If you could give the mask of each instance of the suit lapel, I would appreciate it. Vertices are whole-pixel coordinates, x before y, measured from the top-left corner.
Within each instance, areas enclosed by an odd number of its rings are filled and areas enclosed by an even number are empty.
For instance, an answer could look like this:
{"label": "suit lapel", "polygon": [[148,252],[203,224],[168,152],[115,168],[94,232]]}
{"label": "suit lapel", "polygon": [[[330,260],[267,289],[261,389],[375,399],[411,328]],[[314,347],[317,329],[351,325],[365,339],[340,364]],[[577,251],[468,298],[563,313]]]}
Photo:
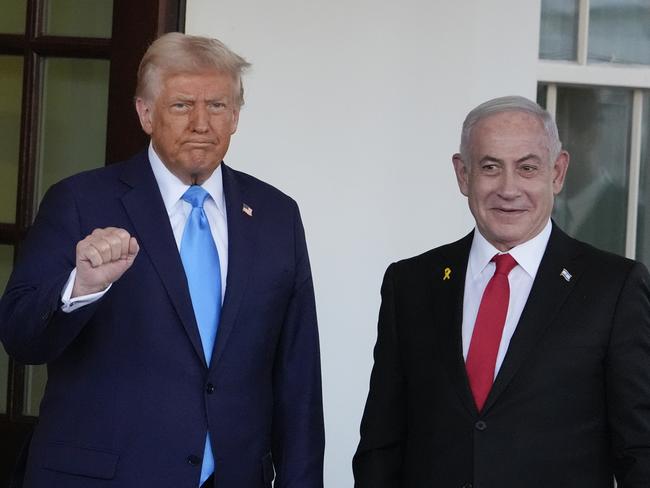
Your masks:
{"label": "suit lapel", "polygon": [[[215,346],[212,357],[211,368],[218,364],[235,324],[252,266],[255,247],[255,238],[257,233],[256,216],[265,209],[255,207],[255,202],[247,192],[245,187],[232,169],[222,163],[222,169],[228,228],[228,268],[225,294]],[[245,204],[255,212],[250,215],[242,210]]]}
{"label": "suit lapel", "polygon": [[[583,263],[578,257],[574,241],[553,224],[553,229],[545,253],[543,257],[526,304],[509,345],[506,355],[485,404],[484,411],[488,410],[495,402],[511,381],[526,359],[531,356],[531,352],[555,317],[581,275],[583,270]],[[562,276],[563,270],[567,270],[571,276],[570,281]]]}
{"label": "suit lapel", "polygon": [[[463,301],[465,281],[469,253],[473,237],[473,232],[459,241],[447,247],[443,252],[440,269],[433,270],[434,285],[433,289],[436,296],[432,297],[432,301],[435,305],[434,316],[434,326],[439,329],[440,340],[436,341],[440,348],[439,352],[444,362],[452,384],[461,402],[471,415],[476,415],[476,409],[467,377],[462,350],[462,331]],[[448,279],[445,279],[446,268],[449,269]]]}
{"label": "suit lapel", "polygon": [[142,154],[127,164],[120,179],[132,188],[121,197],[122,203],[134,226],[141,249],[148,255],[162,282],[189,338],[197,354],[205,366],[205,360],[185,275],[166,210],[157,184],[146,155]]}

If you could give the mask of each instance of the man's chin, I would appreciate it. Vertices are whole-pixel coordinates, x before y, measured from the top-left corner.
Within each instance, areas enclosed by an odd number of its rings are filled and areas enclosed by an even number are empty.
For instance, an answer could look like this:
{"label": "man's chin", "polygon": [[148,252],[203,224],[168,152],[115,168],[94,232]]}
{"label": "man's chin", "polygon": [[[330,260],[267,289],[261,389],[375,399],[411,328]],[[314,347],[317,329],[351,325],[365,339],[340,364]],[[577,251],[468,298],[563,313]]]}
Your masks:
{"label": "man's chin", "polygon": [[221,162],[221,158],[217,159],[213,154],[209,159],[206,155],[201,155],[201,157],[188,157],[181,160],[175,165],[172,171],[178,177],[186,184],[201,184],[212,175]]}
{"label": "man's chin", "polygon": [[524,232],[520,229],[512,225],[500,223],[491,226],[488,232],[484,234],[484,237],[493,245],[502,252],[506,251],[524,242],[527,238]]}
{"label": "man's chin", "polygon": [[184,158],[188,163],[197,165],[204,164],[209,161],[216,159],[217,155],[212,145],[206,145],[202,146],[194,146],[185,150],[184,153]]}
{"label": "man's chin", "polygon": [[221,161],[221,158],[213,152],[197,151],[193,151],[185,160],[185,167],[189,168],[191,171],[196,172],[214,171],[219,165]]}

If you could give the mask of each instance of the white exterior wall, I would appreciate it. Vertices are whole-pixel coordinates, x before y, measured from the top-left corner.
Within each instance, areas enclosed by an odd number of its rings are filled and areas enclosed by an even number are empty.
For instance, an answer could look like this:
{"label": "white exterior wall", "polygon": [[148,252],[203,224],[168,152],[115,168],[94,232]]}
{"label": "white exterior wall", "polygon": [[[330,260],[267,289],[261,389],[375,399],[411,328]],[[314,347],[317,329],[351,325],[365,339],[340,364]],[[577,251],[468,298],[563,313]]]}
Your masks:
{"label": "white exterior wall", "polygon": [[540,0],[404,0],[397,2],[386,0],[187,0],[186,33],[217,37],[254,64],[245,79],[246,99],[238,130],[225,161],[270,183],[296,198],[301,207],[314,275],[320,329],[327,445],[325,483],[326,488],[352,487],[351,460],[358,441],[359,424],[368,388],[383,272],[389,263],[461,237],[471,229],[473,221],[453,176],[451,156],[457,149],[462,121],[468,109],[489,98],[513,93],[535,98]]}

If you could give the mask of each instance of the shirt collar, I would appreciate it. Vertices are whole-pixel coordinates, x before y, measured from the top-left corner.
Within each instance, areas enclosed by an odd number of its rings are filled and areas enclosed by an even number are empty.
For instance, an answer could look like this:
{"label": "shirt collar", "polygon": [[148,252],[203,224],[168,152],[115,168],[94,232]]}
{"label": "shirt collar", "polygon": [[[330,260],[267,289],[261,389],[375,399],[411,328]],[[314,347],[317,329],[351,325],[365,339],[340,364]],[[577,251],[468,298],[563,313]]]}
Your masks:
{"label": "shirt collar", "polygon": [[[153,148],[150,142],[148,150],[148,157],[157,183],[160,190],[167,213],[171,214],[173,208],[190,186],[185,184],[167,168]],[[220,163],[207,180],[201,186],[207,191],[214,201],[219,211],[225,216],[225,200],[223,188],[222,166]]]}
{"label": "shirt collar", "polygon": [[[517,263],[530,277],[534,279],[545,251],[551,232],[552,226],[550,218],[543,230],[533,238],[519,245],[514,247],[508,251],[517,262]],[[476,227],[474,234],[472,245],[470,251],[468,265],[468,276],[474,279],[482,272],[490,262],[494,255],[501,252],[487,241]]]}

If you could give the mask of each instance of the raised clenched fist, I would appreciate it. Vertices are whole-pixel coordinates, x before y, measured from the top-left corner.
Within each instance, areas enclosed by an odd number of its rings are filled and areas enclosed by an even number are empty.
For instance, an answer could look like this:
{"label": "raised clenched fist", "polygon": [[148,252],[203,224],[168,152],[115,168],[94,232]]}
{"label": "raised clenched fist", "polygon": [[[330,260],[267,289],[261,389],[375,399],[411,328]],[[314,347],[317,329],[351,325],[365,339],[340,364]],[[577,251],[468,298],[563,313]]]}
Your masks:
{"label": "raised clenched fist", "polygon": [[71,297],[82,296],[103,291],[112,283],[118,280],[134,261],[139,250],[139,246],[135,238],[130,235],[126,230],[120,228],[109,227],[102,229],[96,229],[88,236],[79,242],[76,247],[76,267],[77,271]]}

